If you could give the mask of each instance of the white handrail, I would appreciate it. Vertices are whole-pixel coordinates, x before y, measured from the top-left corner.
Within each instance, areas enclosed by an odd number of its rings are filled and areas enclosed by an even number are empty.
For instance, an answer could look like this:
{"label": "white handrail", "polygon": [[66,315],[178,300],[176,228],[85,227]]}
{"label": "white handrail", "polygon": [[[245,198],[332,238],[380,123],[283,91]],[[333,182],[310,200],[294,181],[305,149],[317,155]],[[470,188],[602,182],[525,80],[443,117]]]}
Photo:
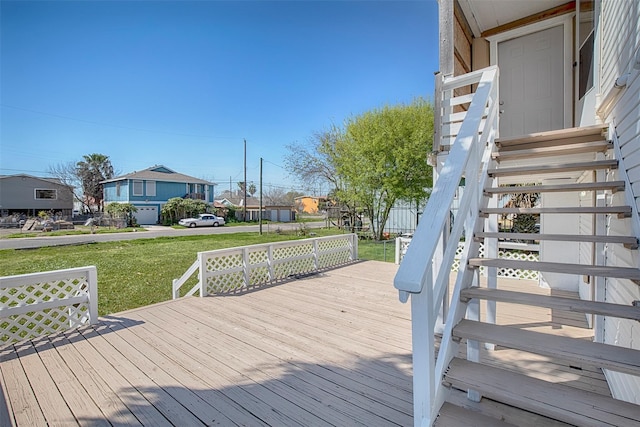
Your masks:
{"label": "white handrail", "polygon": [[[174,279],[172,283],[172,293],[173,299],[179,298],[179,290],[186,282],[198,269],[201,264],[198,258],[179,279]],[[192,289],[187,293],[186,297],[192,295],[200,288],[200,283],[198,283],[192,287]]]}
{"label": "white handrail", "polygon": [[[479,148],[473,144],[479,142],[480,136],[482,119],[487,105],[491,104],[493,112],[497,103],[490,97],[497,75],[497,67],[493,66],[486,69],[481,73],[476,73],[480,78],[478,87],[460,131],[450,152],[439,176],[438,181],[430,196],[421,221],[416,230],[414,237],[395,278],[394,283],[397,290],[416,293],[421,291],[426,278],[426,274],[430,266],[425,264],[424,259],[429,260],[433,258],[443,228],[449,217],[452,203],[462,177],[464,176],[467,164],[472,152],[471,148]],[[468,179],[469,185],[477,181],[473,179]],[[493,124],[495,113],[492,121],[486,120],[485,123]],[[466,77],[464,81],[468,83]]]}
{"label": "white handrail", "polygon": [[[448,309],[443,303],[449,284],[448,277],[456,254],[457,244],[465,233],[465,245],[460,265],[465,265],[470,253],[477,252],[479,245],[472,237],[478,218],[479,208],[484,198],[483,191],[497,131],[497,86],[498,68],[493,66],[463,76],[443,79],[441,93],[436,95],[448,97],[439,103],[444,111],[440,125],[444,127],[454,121],[461,121],[459,129],[434,188],[419,225],[407,250],[394,280],[394,285],[399,291],[401,301],[407,301],[410,295],[412,313],[414,426],[432,425],[444,400],[444,392],[442,386],[443,367],[448,366],[447,344],[450,340],[452,326],[449,318],[464,316],[454,294],[445,329],[442,344],[437,362],[435,356],[435,337],[439,308]],[[449,221],[454,197],[462,177],[466,177],[466,184],[456,219],[450,232]],[[459,294],[462,287],[470,283],[470,271],[466,269],[458,276],[454,293]],[[455,98],[455,88],[478,84],[475,93]],[[469,103],[466,113],[455,112],[451,106]],[[450,132],[435,132],[444,139]]]}

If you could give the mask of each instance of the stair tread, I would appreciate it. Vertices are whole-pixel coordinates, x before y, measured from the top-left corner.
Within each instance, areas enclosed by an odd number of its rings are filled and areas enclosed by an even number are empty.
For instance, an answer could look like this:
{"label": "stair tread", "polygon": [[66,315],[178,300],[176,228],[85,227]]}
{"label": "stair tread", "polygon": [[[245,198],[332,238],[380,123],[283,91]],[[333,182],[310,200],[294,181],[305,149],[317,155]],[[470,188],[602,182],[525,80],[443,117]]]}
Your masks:
{"label": "stair tread", "polygon": [[533,148],[528,147],[520,149],[506,150],[497,151],[492,153],[492,158],[498,161],[507,160],[528,158],[537,157],[562,156],[575,154],[604,152],[612,148],[612,144],[607,141],[598,141],[596,142],[582,142],[569,145],[533,147]]}
{"label": "stair tread", "polygon": [[574,128],[567,128],[558,130],[546,131],[513,137],[503,138],[497,138],[496,143],[498,146],[503,147],[516,145],[527,144],[534,142],[547,141],[560,141],[572,138],[586,136],[604,140],[605,138],[603,134],[606,127],[598,125],[591,126],[587,126]]}
{"label": "stair tread", "polygon": [[495,168],[488,171],[489,176],[494,177],[513,176],[522,175],[552,173],[563,172],[617,168],[618,162],[617,160],[603,160],[599,161],[584,162],[572,163],[568,163],[537,165],[523,166],[515,167]]}
{"label": "stair tread", "polygon": [[490,194],[507,194],[512,193],[516,194],[525,193],[550,192],[593,191],[606,190],[619,191],[623,191],[625,187],[624,181],[611,181],[607,182],[579,183],[563,184],[541,185],[511,186],[485,188],[484,192]]}
{"label": "stair tread", "polygon": [[[528,411],[484,397],[478,402],[468,399],[467,392],[459,389],[451,388],[447,394],[445,405],[445,409],[469,411],[473,413],[489,417],[494,421],[494,425],[506,426],[498,423],[503,422],[507,425],[516,425],[520,427],[537,427],[541,426],[550,427],[575,427],[572,425],[556,420]],[[456,426],[455,420],[450,424],[445,423],[450,418],[442,418],[442,424],[439,417],[434,425],[446,427]],[[472,419],[470,422],[465,424],[457,424],[461,427],[469,427],[475,425]]]}
{"label": "stair tread", "polygon": [[640,321],[640,307],[635,306],[591,301],[564,297],[531,294],[529,293],[479,287],[472,287],[461,291],[461,297],[469,299],[474,298],[542,307],[582,313],[594,314],[636,320]]}
{"label": "stair tread", "polygon": [[628,267],[596,266],[592,265],[548,262],[512,260],[505,259],[485,258],[473,258],[469,260],[469,265],[474,266],[497,267],[510,268],[524,270],[530,270],[570,274],[606,277],[626,278],[635,281],[640,281],[640,269],[636,268]]}
{"label": "stair tread", "polygon": [[483,396],[569,423],[586,426],[640,426],[638,415],[640,406],[599,394],[589,392],[558,383],[552,383],[487,365],[480,366],[476,363],[454,357],[445,376],[445,381],[458,388],[468,388],[479,391]]}
{"label": "stair tread", "polygon": [[433,426],[452,427],[467,427],[471,426],[476,427],[491,427],[495,426],[510,427],[517,427],[514,425],[482,414],[473,410],[464,408],[445,402]]}
{"label": "stair tread", "polygon": [[634,249],[638,248],[638,238],[631,236],[594,235],[560,234],[549,234],[527,233],[492,232],[479,232],[474,235],[479,238],[493,238],[504,239],[527,240],[538,240],[561,241],[610,243],[619,243]]}
{"label": "stair tread", "polygon": [[598,214],[618,214],[631,215],[631,206],[608,206],[606,207],[559,207],[537,208],[483,208],[480,210],[481,214],[569,214],[580,213],[587,214],[591,213]]}
{"label": "stair tread", "polygon": [[627,348],[613,346],[596,342],[544,333],[523,329],[468,320],[463,320],[454,328],[453,336],[500,345],[546,356],[555,357],[567,360],[578,361],[580,365],[584,363],[593,365],[604,369],[608,369],[633,375],[640,375],[640,351]]}

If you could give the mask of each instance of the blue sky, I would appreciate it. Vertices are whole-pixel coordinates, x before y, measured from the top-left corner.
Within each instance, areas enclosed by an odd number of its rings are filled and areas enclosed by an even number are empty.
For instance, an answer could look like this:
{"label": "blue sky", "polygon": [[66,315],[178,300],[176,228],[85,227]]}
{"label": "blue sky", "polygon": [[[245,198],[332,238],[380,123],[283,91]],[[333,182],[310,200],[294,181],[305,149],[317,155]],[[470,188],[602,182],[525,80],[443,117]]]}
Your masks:
{"label": "blue sky", "polygon": [[287,144],[308,141],[312,134],[362,112],[388,105],[410,102],[415,96],[433,97],[433,72],[438,69],[437,0],[402,1],[13,1],[0,1],[0,174],[25,173],[44,177],[50,166],[80,160],[84,154],[99,153],[108,155],[116,171],[123,174],[161,164],[181,173],[219,183],[218,192],[243,179],[243,139],[247,140],[247,180],[258,184],[260,157],[264,158],[264,185],[300,190],[300,183],[283,168]]}

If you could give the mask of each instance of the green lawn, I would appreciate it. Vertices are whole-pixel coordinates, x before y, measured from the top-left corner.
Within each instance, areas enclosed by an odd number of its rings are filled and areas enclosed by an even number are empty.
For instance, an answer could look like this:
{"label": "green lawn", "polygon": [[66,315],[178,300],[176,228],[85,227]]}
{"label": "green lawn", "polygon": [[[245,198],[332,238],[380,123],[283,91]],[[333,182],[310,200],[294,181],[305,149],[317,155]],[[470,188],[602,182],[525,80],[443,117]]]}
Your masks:
{"label": "green lawn", "polygon": [[72,235],[95,234],[105,234],[127,232],[143,232],[148,231],[142,227],[128,227],[124,228],[108,227],[103,226],[99,227],[94,227],[93,230],[88,226],[77,225],[72,229],[66,229],[47,232],[39,231],[18,231],[4,236],[4,238],[16,238],[39,237],[53,236]]}
{"label": "green lawn", "polygon": [[[115,242],[96,243],[78,246],[45,247],[31,250],[16,250],[10,249],[0,250],[0,276],[29,273],[93,265],[97,266],[99,289],[98,303],[101,316],[171,299],[172,280],[180,277],[196,259],[197,252],[279,241],[306,238],[311,236],[297,236],[294,231],[290,234],[274,233],[260,235],[253,232],[244,233],[154,238]],[[360,259],[384,260],[383,244],[367,241],[359,241]],[[394,244],[386,243],[386,261],[394,262]],[[316,236],[339,234],[339,230],[312,229]]]}

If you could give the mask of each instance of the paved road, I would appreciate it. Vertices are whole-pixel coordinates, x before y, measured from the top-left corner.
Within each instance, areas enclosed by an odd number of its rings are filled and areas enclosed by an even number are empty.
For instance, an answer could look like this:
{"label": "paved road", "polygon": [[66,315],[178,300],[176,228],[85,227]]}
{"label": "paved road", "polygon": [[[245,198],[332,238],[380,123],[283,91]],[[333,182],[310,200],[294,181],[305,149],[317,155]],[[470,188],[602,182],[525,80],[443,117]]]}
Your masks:
{"label": "paved road", "polygon": [[[145,227],[148,231],[140,232],[125,232],[121,233],[74,235],[64,236],[48,236],[25,238],[8,239],[4,238],[0,239],[0,249],[30,249],[48,246],[73,245],[86,243],[131,240],[141,238],[152,238],[170,236],[221,234],[237,233],[242,232],[259,232],[259,225],[242,226],[204,227],[184,229],[174,229],[170,227],[158,226],[151,226]],[[299,223],[272,223],[263,225],[263,232],[272,232],[279,228],[284,231],[295,230],[299,228]],[[305,223],[306,228],[317,228],[325,226],[325,222],[317,222]],[[16,232],[15,228],[12,232]]]}

